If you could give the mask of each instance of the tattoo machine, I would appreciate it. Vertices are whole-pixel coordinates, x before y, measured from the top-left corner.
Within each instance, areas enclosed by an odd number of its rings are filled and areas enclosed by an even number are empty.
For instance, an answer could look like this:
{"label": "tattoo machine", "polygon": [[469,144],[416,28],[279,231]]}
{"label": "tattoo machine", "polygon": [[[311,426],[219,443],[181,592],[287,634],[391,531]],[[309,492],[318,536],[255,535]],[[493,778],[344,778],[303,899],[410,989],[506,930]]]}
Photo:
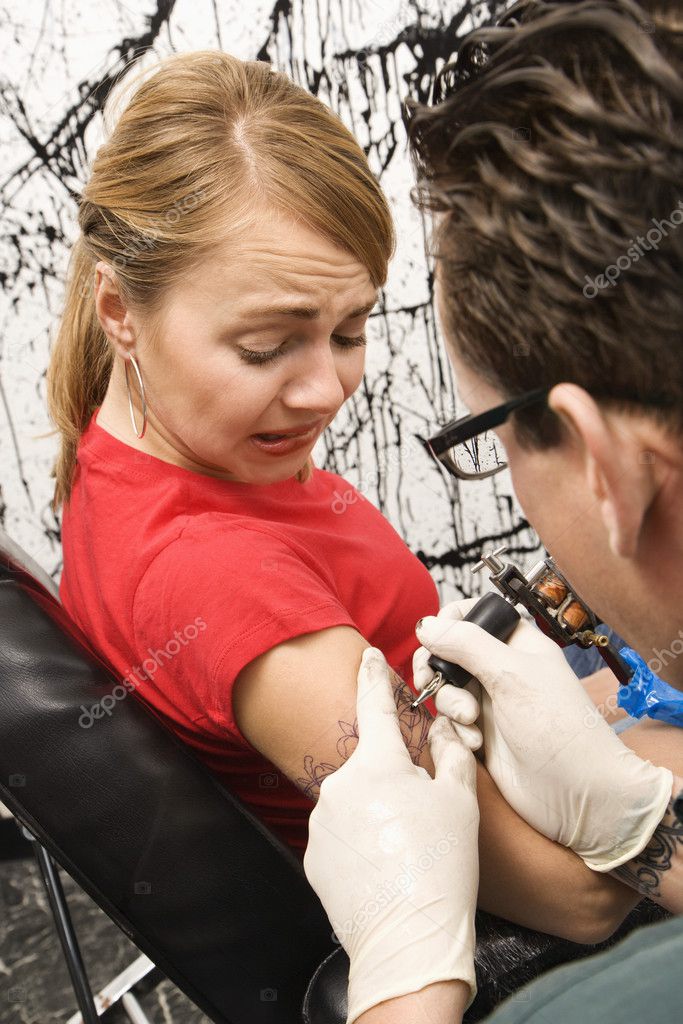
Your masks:
{"label": "tattoo machine", "polygon": [[[597,632],[599,623],[596,616],[558,569],[552,558],[548,557],[536,564],[526,576],[513,564],[499,557],[508,549],[504,546],[482,556],[480,562],[471,569],[473,573],[488,568],[492,582],[501,593],[490,592],[480,599],[463,621],[473,622],[501,641],[508,640],[521,617],[514,606],[519,603],[532,615],[540,629],[561,647],[577,644],[584,648],[595,645],[606,664],[624,685],[631,678],[633,670],[621,657],[607,635]],[[427,663],[436,673],[410,706],[415,708],[434,695],[445,682],[463,688],[473,677],[459,666],[432,655]]]}

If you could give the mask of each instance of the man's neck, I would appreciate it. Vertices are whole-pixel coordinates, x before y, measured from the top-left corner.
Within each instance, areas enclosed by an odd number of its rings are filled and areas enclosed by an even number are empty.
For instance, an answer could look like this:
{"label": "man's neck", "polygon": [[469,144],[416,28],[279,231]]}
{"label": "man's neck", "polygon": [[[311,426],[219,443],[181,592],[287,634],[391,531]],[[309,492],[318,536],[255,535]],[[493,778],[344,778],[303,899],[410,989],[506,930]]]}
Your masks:
{"label": "man's neck", "polygon": [[630,643],[638,652],[653,673],[677,689],[683,691],[683,550],[679,550],[676,538],[671,538],[671,542],[644,571],[643,585],[638,595],[638,609],[633,612],[634,619],[632,633],[635,642]]}

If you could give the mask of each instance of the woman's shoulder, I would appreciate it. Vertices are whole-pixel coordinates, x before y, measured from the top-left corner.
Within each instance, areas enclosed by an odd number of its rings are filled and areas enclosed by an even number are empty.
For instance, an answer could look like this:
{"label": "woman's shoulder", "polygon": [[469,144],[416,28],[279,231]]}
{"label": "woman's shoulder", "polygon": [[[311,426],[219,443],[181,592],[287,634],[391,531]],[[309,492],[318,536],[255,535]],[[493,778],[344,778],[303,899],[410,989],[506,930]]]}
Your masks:
{"label": "woman's shoulder", "polygon": [[135,592],[133,618],[138,637],[147,637],[171,628],[174,622],[192,621],[199,611],[211,628],[217,651],[226,648],[250,632],[270,634],[278,621],[290,625],[297,615],[311,616],[332,605],[338,606],[335,583],[328,569],[307,551],[297,550],[295,544],[268,523],[207,512],[190,517],[177,537],[158,552],[140,579]]}
{"label": "woman's shoulder", "polygon": [[276,523],[242,515],[211,511],[205,511],[183,517],[177,523],[174,535],[156,554],[145,571],[142,583],[154,580],[175,581],[176,587],[183,583],[194,587],[213,586],[217,578],[248,581],[252,586],[258,583],[263,570],[270,572],[276,563],[291,572],[302,566],[310,568],[310,552]]}
{"label": "woman's shoulder", "polygon": [[292,543],[283,526],[275,521],[271,521],[241,513],[206,510],[185,516],[178,523],[177,535],[172,543],[176,552],[184,548],[197,552],[203,549],[214,552],[218,555],[225,554],[231,557],[244,557],[244,553],[255,548],[278,547],[289,547]]}

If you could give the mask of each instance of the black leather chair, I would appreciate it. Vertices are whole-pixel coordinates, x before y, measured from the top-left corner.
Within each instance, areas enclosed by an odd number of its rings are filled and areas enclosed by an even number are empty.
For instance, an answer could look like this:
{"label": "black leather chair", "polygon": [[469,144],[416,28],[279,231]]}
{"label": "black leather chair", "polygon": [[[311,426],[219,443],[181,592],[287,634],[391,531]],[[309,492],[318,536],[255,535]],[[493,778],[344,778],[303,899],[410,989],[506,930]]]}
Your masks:
{"label": "black leather chair", "polygon": [[6,538],[0,539],[0,799],[47,851],[130,938],[215,1024],[300,1024],[305,988],[321,960],[334,948],[329,922],[296,857],[212,777],[189,750],[135,696],[118,701],[112,714],[83,729],[79,724],[83,704],[87,707],[111,691],[117,680],[101,661],[21,551]]}
{"label": "black leather chair", "polygon": [[[339,1024],[345,1021],[348,959],[333,943],[329,922],[296,857],[213,778],[193,754],[135,694],[117,702],[113,713],[84,728],[78,723],[83,709],[110,692],[117,681],[60,605],[51,579],[0,532],[0,799],[32,837],[84,1022],[92,1024],[98,1017],[70,922],[56,866],[60,864],[150,960],[216,1024]],[[477,967],[480,993],[466,1020],[473,1023],[510,992],[551,965],[593,950],[521,929],[487,915],[478,915]],[[657,908],[645,904],[621,931],[659,915]]]}

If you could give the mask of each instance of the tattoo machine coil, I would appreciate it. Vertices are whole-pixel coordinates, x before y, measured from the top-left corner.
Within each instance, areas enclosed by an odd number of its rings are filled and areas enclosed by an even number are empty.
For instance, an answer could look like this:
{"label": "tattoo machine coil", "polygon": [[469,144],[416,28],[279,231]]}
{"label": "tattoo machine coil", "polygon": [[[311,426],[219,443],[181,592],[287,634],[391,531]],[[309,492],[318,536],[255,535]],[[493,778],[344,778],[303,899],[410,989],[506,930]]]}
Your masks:
{"label": "tattoo machine coil", "polygon": [[[584,648],[596,646],[607,666],[613,671],[620,683],[626,684],[634,672],[611,644],[608,636],[598,632],[599,624],[596,616],[558,569],[553,559],[548,557],[536,564],[526,576],[512,563],[500,557],[508,549],[503,546],[483,556],[472,572],[488,568],[491,581],[501,593],[492,592],[483,596],[463,620],[473,622],[501,641],[508,640],[521,617],[514,605],[521,604],[532,615],[540,629],[562,648],[577,643]],[[432,655],[427,663],[436,674],[410,706],[415,708],[434,695],[444,682],[463,688],[472,679],[471,675],[458,666]]]}

